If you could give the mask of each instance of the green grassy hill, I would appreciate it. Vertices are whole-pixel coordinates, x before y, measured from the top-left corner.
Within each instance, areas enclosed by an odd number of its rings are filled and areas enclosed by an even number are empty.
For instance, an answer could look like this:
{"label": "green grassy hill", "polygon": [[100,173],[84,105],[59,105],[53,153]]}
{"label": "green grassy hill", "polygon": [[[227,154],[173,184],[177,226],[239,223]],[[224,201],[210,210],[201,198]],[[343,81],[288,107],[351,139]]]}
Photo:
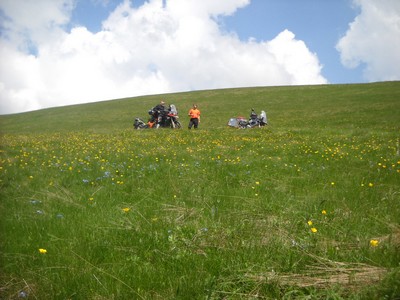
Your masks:
{"label": "green grassy hill", "polygon": [[202,128],[207,129],[220,128],[225,126],[230,117],[241,115],[247,117],[253,106],[257,111],[266,110],[272,127],[279,131],[312,129],[316,123],[320,130],[331,130],[338,127],[342,130],[352,130],[363,129],[365,122],[381,127],[388,126],[395,126],[399,123],[400,99],[400,82],[385,82],[367,84],[333,85],[247,88],[213,90],[139,97],[48,109],[25,113],[5,116],[0,116],[0,124],[2,132],[25,133],[32,132],[36,133],[64,131],[115,132],[132,127],[133,118],[137,116],[147,118],[147,111],[162,100],[176,105],[185,124],[187,124],[186,114],[193,103],[197,103],[203,114]]}
{"label": "green grassy hill", "polygon": [[[7,299],[338,299],[400,299],[400,81],[364,84],[245,88],[205,91],[149,96],[55,108],[0,117],[0,299]],[[132,124],[135,116],[147,118],[147,111],[161,100],[175,104],[180,112],[183,129],[134,130]],[[247,117],[251,108],[267,111],[269,123],[267,127],[241,130],[227,127],[228,118],[240,115]],[[196,102],[203,113],[199,130],[188,130],[186,112]]]}

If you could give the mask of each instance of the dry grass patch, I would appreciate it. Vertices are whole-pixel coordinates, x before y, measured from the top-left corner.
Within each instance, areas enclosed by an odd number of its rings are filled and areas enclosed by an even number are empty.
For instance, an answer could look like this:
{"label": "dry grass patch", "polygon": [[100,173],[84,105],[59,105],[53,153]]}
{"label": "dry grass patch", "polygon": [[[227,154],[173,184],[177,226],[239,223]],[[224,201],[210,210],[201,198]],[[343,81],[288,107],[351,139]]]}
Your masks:
{"label": "dry grass patch", "polygon": [[284,285],[295,286],[303,288],[311,287],[324,289],[339,286],[345,289],[357,290],[368,285],[376,284],[382,280],[388,272],[385,268],[377,267],[365,264],[353,263],[346,263],[330,261],[326,261],[321,264],[321,262],[316,265],[308,267],[304,272],[296,274],[289,274],[272,272],[268,272],[264,274],[246,274],[247,277],[259,282],[274,282],[280,285]]}

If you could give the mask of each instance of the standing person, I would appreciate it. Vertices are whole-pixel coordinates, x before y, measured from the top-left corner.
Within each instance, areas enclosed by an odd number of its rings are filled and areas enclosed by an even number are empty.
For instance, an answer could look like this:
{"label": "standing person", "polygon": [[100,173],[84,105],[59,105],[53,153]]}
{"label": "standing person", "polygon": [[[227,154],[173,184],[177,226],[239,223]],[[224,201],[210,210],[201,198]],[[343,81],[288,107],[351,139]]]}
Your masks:
{"label": "standing person", "polygon": [[166,102],[162,101],[160,103],[151,109],[152,121],[154,122],[155,120],[156,124],[156,128],[159,128],[163,120],[163,117],[166,112],[166,108],[165,103]]}
{"label": "standing person", "polygon": [[189,110],[188,116],[190,117],[189,126],[188,124],[188,129],[191,129],[193,125],[195,129],[197,129],[200,122],[200,111],[197,107],[197,105],[193,105],[193,108]]}

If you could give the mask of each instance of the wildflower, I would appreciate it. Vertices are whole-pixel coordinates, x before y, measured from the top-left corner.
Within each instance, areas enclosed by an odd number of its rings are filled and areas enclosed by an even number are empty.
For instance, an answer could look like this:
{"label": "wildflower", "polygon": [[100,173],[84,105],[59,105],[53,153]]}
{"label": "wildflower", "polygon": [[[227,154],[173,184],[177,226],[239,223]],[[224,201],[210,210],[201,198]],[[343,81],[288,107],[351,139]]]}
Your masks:
{"label": "wildflower", "polygon": [[258,180],[256,183],[255,181],[256,185],[257,185],[261,184],[260,183]]}
{"label": "wildflower", "polygon": [[334,186],[335,184],[335,182],[331,182],[331,185]]}
{"label": "wildflower", "polygon": [[20,291],[18,294],[19,298],[25,298],[29,295],[24,291]]}
{"label": "wildflower", "polygon": [[325,215],[327,214],[326,210],[322,210],[321,212],[324,216]]}
{"label": "wildflower", "polygon": [[368,185],[369,187],[373,187],[373,183],[370,182]]}
{"label": "wildflower", "polygon": [[130,210],[130,208],[123,208],[122,210],[125,212],[129,212]]}
{"label": "wildflower", "polygon": [[370,242],[370,246],[373,247],[377,247],[379,245],[379,241],[374,239],[371,239]]}
{"label": "wildflower", "polygon": [[312,227],[311,230],[312,233],[316,233],[317,231],[318,230],[314,227]]}
{"label": "wildflower", "polygon": [[174,238],[172,230],[168,230],[168,240],[169,242],[173,242],[174,240]]}
{"label": "wildflower", "polygon": [[47,252],[47,250],[42,248],[39,248],[39,253],[42,254],[46,254]]}
{"label": "wildflower", "polygon": [[310,219],[307,223],[310,227],[313,223]]}

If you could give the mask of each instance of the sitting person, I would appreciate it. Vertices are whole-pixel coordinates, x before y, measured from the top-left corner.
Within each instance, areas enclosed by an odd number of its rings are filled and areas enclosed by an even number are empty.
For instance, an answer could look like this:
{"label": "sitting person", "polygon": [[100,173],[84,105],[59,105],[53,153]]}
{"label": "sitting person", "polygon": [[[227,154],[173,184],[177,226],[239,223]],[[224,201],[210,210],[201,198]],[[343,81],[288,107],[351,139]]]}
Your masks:
{"label": "sitting person", "polygon": [[155,111],[161,112],[166,110],[165,102],[163,101],[161,101],[160,104],[156,105],[153,109]]}

